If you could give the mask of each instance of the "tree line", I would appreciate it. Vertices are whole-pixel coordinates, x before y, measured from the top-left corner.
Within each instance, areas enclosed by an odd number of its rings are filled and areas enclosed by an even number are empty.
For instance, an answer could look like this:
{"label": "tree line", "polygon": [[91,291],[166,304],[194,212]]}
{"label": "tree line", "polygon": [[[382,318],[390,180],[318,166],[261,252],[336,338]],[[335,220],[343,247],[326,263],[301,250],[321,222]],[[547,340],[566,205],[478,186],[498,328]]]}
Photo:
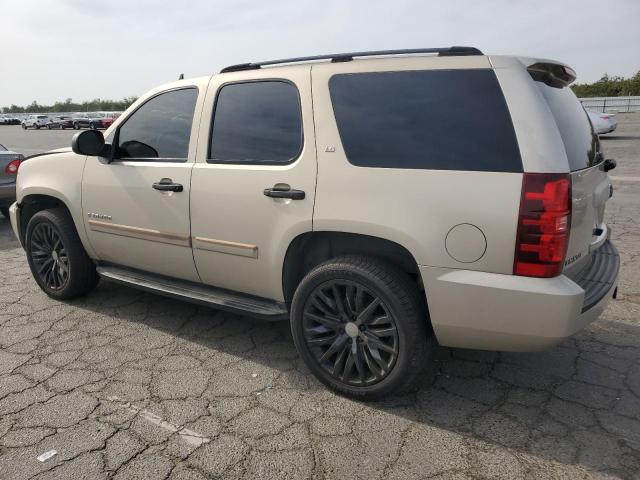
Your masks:
{"label": "tree line", "polygon": [[587,97],[606,97],[629,96],[640,96],[640,70],[635,75],[629,78],[625,78],[620,76],[610,76],[606,74],[598,81],[588,84],[575,84],[570,87],[579,98]]}
{"label": "tree line", "polygon": [[20,106],[13,104],[10,106],[1,108],[2,113],[28,113],[67,112],[96,111],[122,111],[129,107],[138,97],[126,97],[121,100],[112,100],[96,99],[79,103],[73,101],[70,97],[63,101],[56,102],[52,105],[43,105],[34,100],[30,105],[24,106]]}

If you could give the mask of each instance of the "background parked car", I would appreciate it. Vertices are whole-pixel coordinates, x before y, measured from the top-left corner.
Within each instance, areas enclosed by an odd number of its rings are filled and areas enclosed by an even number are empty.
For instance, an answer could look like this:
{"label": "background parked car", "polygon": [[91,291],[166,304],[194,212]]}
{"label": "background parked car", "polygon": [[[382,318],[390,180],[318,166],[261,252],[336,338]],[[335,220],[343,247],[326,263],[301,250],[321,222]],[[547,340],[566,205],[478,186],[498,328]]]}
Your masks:
{"label": "background parked car", "polygon": [[8,115],[0,115],[0,125],[18,125],[22,122],[19,121],[21,120],[16,117]]}
{"label": "background parked car", "polygon": [[15,195],[16,179],[19,166],[24,157],[23,155],[8,149],[0,144],[0,212],[7,218],[9,218],[8,209],[11,204],[15,201]]}
{"label": "background parked car", "polygon": [[73,120],[71,116],[67,116],[61,115],[63,116],[57,116],[53,117],[47,125],[48,129],[56,128],[61,129],[69,128],[73,128]]}
{"label": "background parked car", "polygon": [[586,110],[596,133],[600,135],[613,132],[617,127],[617,120],[615,114],[605,113],[599,113]]}
{"label": "background parked car", "polygon": [[22,128],[25,129],[32,127],[36,129],[40,129],[41,127],[45,127],[50,121],[48,115],[30,115],[22,121]]}
{"label": "background parked car", "polygon": [[79,113],[74,115],[72,119],[72,125],[74,129],[87,128],[94,129],[99,129],[106,128],[103,122],[106,118],[104,116],[98,113],[92,112],[88,112],[86,113]]}

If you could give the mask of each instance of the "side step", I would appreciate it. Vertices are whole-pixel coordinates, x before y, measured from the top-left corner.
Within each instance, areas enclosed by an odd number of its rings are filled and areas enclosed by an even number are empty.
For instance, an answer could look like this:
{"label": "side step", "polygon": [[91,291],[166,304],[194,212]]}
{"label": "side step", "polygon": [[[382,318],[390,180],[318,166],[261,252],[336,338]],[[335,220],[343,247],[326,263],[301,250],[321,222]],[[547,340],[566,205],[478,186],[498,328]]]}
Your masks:
{"label": "side step", "polygon": [[109,265],[99,265],[97,269],[98,274],[106,280],[126,285],[165,296],[218,309],[273,321],[288,319],[289,315],[285,304],[261,298],[237,293],[188,281],[171,278],[155,274]]}

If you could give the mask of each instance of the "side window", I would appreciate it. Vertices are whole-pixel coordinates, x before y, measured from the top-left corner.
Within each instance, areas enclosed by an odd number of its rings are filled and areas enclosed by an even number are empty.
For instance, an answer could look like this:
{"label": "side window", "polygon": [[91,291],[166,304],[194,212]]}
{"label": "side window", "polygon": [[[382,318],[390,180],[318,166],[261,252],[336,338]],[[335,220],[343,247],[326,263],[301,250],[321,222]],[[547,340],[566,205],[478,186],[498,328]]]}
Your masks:
{"label": "side window", "polygon": [[195,87],[162,93],[150,99],[134,112],[124,123],[118,131],[117,144],[115,154],[116,158],[127,159],[187,160],[188,150],[193,118],[198,91]]}
{"label": "side window", "polygon": [[378,168],[459,170],[501,172],[523,172],[523,167],[511,117],[495,73],[490,69],[440,70],[377,72],[333,75],[328,83],[335,116],[342,143],[349,162],[356,166]]}
{"label": "side window", "polygon": [[299,95],[296,87],[290,83],[282,81],[258,81],[225,85],[221,88],[216,101],[208,160],[210,163],[273,164],[285,164],[291,162],[297,158],[302,148],[303,140],[302,124]]}

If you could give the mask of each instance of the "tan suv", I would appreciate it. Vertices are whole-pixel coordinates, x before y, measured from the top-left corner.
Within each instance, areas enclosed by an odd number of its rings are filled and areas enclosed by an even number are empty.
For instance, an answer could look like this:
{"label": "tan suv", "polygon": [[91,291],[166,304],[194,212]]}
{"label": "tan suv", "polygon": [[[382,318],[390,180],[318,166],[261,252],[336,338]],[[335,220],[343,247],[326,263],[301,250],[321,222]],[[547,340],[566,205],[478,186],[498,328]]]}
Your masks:
{"label": "tan suv", "polygon": [[568,86],[576,76],[569,67],[555,61],[503,56],[486,56],[473,47],[354,53],[235,65],[216,75],[179,81],[158,88],[141,97],[104,134],[89,130],[76,135],[71,149],[58,150],[22,162],[17,183],[17,203],[11,207],[12,226],[25,249],[34,278],[48,295],[63,300],[90,292],[100,277],[169,296],[271,320],[290,319],[294,342],[310,370],[325,384],[343,394],[374,399],[414,383],[427,363],[433,339],[452,347],[518,351],[539,350],[556,344],[597,318],[616,291],[619,260],[603,216],[612,188],[607,173],[616,163],[605,159],[587,116]]}

